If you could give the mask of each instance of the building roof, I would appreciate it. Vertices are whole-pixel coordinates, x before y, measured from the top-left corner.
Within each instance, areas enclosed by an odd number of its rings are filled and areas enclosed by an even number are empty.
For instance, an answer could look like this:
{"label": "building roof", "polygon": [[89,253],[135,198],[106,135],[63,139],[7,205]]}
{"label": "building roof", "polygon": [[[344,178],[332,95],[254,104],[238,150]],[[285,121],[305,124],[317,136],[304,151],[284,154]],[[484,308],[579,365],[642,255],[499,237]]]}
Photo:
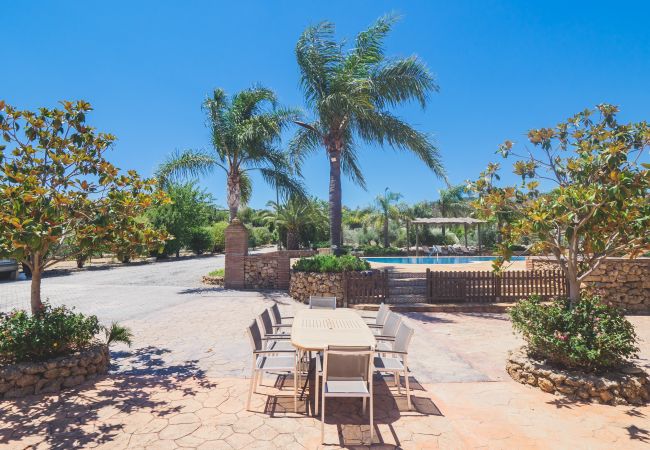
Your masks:
{"label": "building roof", "polygon": [[470,225],[482,223],[486,223],[486,221],[473,218],[469,217],[453,217],[451,218],[417,218],[410,221],[414,224],[439,225]]}

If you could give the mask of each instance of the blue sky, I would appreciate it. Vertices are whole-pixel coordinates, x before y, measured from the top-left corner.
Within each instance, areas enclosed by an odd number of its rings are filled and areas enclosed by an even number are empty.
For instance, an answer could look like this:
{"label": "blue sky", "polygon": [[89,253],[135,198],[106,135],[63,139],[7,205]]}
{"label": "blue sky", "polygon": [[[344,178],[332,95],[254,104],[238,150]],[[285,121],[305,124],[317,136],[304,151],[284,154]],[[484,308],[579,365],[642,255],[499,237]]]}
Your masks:
{"label": "blue sky", "polygon": [[[396,111],[421,130],[434,134],[452,183],[474,178],[495,156],[497,145],[507,139],[523,142],[526,129],[551,125],[585,108],[605,101],[622,107],[621,120],[647,120],[650,101],[650,7],[648,2],[534,2],[334,1],[321,2],[275,1],[148,1],[115,1],[107,2],[40,1],[0,3],[0,24],[4,33],[0,73],[0,98],[23,109],[54,105],[61,99],[86,99],[96,108],[89,118],[90,124],[119,137],[111,159],[124,169],[135,168],[147,176],[173,149],[206,148],[209,142],[200,105],[205,96],[217,86],[232,93],[258,82],[276,90],[283,105],[303,106],[293,45],[305,26],[327,19],[335,23],[340,37],[351,37],[386,12],[397,12],[403,17],[387,41],[387,54],[395,56],[419,55],[435,74],[441,90],[433,96],[425,112],[411,105]],[[366,205],[386,187],[403,194],[406,201],[433,200],[443,185],[411,155],[365,146],[360,155],[369,186],[367,192],[344,180],[344,205]],[[308,160],[304,173],[310,192],[324,199],[328,194],[327,160],[322,153]],[[219,173],[200,182],[224,205],[224,177]],[[252,207],[261,207],[275,195],[261,180],[255,179]]]}

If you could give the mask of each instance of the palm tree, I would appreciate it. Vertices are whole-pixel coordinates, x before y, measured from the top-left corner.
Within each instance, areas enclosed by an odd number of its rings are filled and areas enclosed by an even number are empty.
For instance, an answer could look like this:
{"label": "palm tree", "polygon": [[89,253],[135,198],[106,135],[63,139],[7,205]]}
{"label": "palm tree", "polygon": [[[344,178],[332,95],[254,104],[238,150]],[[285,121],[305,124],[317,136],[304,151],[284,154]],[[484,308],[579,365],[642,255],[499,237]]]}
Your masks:
{"label": "palm tree", "polygon": [[308,105],[316,118],[311,122],[295,121],[300,127],[291,144],[292,155],[299,161],[324,146],[330,165],[329,196],[331,243],[336,249],[342,245],[342,209],[341,170],[364,188],[366,184],[359,165],[357,140],[370,144],[389,145],[395,149],[412,151],[439,177],[445,177],[438,151],[426,134],[419,132],[390,112],[390,108],[415,100],[424,108],[430,93],[438,88],[425,64],[415,56],[388,60],[384,55],[383,42],[396,20],[392,15],[379,19],[368,29],[358,34],[354,47],[344,51],[344,45],[334,40],[335,27],[332,23],[324,22],[308,27],[299,38],[296,48],[296,55],[301,74],[301,85]]}
{"label": "palm tree", "polygon": [[311,200],[298,197],[291,197],[283,204],[272,201],[268,202],[267,206],[271,207],[273,211],[267,211],[265,215],[267,224],[272,224],[277,228],[279,234],[280,230],[286,231],[286,246],[287,250],[295,250],[299,248],[301,231],[305,230],[309,227],[317,228],[323,225],[327,220],[318,204],[317,200]]}
{"label": "palm tree", "polygon": [[378,195],[375,200],[376,208],[380,215],[383,229],[383,244],[386,249],[390,246],[389,237],[389,218],[398,218],[399,214],[398,209],[393,205],[403,196],[399,193],[392,192],[387,188],[386,188],[383,195]]}
{"label": "palm tree", "polygon": [[[439,189],[439,198],[435,203],[435,205],[439,211],[441,217],[456,217],[460,214],[466,214],[470,208],[467,197],[467,188],[463,185],[456,186],[452,186],[446,189]],[[444,225],[442,225],[442,235],[445,236],[446,229]]]}
{"label": "palm tree", "polygon": [[274,147],[279,141],[282,130],[299,116],[296,110],[278,107],[275,94],[269,89],[259,86],[255,86],[237,93],[229,98],[222,89],[215,89],[212,95],[205,100],[203,108],[207,116],[207,126],[210,130],[213,151],[188,150],[172,154],[161,166],[157,175],[162,184],[178,176],[190,176],[194,177],[210,173],[219,168],[225,171],[227,179],[227,201],[231,222],[236,216],[241,204],[246,203],[252,192],[251,180],[249,176],[249,171],[259,171],[266,182],[287,195],[304,195],[303,185],[293,177],[286,154]]}
{"label": "palm tree", "polygon": [[398,215],[400,220],[404,223],[405,227],[406,235],[406,240],[407,252],[410,251],[410,231],[411,221],[417,217],[415,212],[415,208],[404,202],[400,202],[397,206]]}

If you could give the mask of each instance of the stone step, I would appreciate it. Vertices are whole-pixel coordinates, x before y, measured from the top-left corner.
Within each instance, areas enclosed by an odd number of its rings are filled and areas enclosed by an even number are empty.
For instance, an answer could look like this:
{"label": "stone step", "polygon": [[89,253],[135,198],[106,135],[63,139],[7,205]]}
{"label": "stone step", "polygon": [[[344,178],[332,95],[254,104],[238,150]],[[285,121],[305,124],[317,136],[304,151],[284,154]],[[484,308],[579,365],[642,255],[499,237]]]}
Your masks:
{"label": "stone step", "polygon": [[426,303],[426,295],[410,294],[402,294],[400,295],[389,295],[389,302],[392,306],[392,304],[399,304],[420,303]]}
{"label": "stone step", "polygon": [[425,280],[426,278],[426,273],[424,272],[414,272],[416,273],[408,272],[389,272],[388,275],[389,280],[402,279],[421,279]]}
{"label": "stone step", "polygon": [[397,286],[393,287],[389,287],[389,295],[391,296],[398,295],[411,294],[426,295],[426,286]]}
{"label": "stone step", "polygon": [[402,279],[390,280],[389,278],[388,282],[388,286],[426,286],[426,280],[424,279]]}

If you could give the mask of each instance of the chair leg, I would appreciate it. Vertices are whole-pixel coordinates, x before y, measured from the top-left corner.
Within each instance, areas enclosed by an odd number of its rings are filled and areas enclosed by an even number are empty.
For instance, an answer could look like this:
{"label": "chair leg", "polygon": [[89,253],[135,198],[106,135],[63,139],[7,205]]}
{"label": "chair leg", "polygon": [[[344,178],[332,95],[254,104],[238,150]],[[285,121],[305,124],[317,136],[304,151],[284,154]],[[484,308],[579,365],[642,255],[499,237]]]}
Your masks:
{"label": "chair leg", "polygon": [[372,395],[369,400],[370,408],[369,414],[370,430],[370,441],[369,445],[372,445],[373,439],[374,424],[373,417],[373,400]]}
{"label": "chair leg", "polygon": [[402,395],[401,394],[401,383],[400,376],[399,372],[394,372],[395,384],[398,390],[398,394]]}
{"label": "chair leg", "polygon": [[407,405],[409,410],[411,410],[412,409],[410,393],[409,379],[408,374],[408,370],[405,364],[404,376],[405,378],[405,383],[407,399]]}
{"label": "chair leg", "polygon": [[256,361],[254,359],[252,370],[250,383],[248,397],[246,409],[250,410],[251,399],[253,393],[255,380],[257,376],[257,372],[255,369],[255,363]]}
{"label": "chair leg", "polygon": [[322,399],[321,410],[321,443],[324,444],[324,433],[325,413],[325,407],[326,399],[324,395]]}
{"label": "chair leg", "polygon": [[315,414],[317,415],[319,411],[319,393],[320,395],[319,388],[319,384],[320,378],[319,374],[315,372],[315,389],[314,393],[315,399]]}
{"label": "chair leg", "polygon": [[296,367],[296,371],[294,373],[294,412],[297,413],[297,405],[298,385],[298,367]]}
{"label": "chair leg", "polygon": [[362,400],[362,414],[365,414],[366,412],[366,401],[367,403],[366,397],[363,397]]}

